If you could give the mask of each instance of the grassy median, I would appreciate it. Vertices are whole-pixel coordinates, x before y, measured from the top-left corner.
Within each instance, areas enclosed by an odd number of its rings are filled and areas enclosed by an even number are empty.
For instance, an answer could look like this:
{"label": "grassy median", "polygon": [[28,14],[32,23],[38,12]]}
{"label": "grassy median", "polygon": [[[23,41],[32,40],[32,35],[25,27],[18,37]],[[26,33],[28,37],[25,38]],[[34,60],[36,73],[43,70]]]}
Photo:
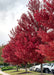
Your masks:
{"label": "grassy median", "polygon": [[[3,72],[10,74],[11,75],[40,75],[42,74],[38,72],[28,71],[26,74],[25,70],[19,70],[18,72],[15,70],[8,70]],[[53,74],[49,74],[43,73],[43,75],[51,75]]]}

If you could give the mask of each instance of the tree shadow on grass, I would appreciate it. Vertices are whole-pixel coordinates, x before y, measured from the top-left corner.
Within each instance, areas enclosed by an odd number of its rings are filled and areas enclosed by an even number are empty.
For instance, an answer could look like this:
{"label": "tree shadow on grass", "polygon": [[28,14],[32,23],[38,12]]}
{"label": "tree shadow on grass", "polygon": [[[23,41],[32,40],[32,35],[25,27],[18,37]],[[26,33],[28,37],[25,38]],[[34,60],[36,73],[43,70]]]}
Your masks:
{"label": "tree shadow on grass", "polygon": [[19,71],[13,71],[11,72],[9,73],[17,72],[21,72]]}
{"label": "tree shadow on grass", "polygon": [[17,73],[20,74],[28,74],[33,72],[20,72],[22,73]]}

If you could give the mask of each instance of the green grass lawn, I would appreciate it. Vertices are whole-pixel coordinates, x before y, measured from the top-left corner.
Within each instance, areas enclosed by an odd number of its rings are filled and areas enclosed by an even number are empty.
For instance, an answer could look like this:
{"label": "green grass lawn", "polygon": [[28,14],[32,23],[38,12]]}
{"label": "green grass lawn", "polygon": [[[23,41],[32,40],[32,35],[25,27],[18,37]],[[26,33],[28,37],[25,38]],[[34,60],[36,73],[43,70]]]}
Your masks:
{"label": "green grass lawn", "polygon": [[[25,73],[25,70],[19,70],[19,72],[16,72],[16,70],[6,70],[8,71],[3,71],[11,75],[41,75],[41,73],[30,71],[27,72],[29,73]],[[49,74],[43,73],[43,75],[51,75],[53,74]]]}

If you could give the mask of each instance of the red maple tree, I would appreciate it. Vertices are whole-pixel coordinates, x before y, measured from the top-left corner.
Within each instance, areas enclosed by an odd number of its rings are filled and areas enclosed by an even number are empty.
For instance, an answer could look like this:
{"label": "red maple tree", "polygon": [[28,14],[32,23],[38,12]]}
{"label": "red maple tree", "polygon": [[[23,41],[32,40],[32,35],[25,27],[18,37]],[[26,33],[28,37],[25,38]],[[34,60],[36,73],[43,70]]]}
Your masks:
{"label": "red maple tree", "polygon": [[[52,14],[53,12],[53,8],[51,13],[50,10],[51,10],[50,7],[52,8],[54,7],[51,7],[49,2],[45,0],[44,0],[44,4],[43,7],[44,7],[42,10],[42,6],[41,4],[39,0],[30,0],[28,6],[28,7],[30,11],[29,10],[28,14],[24,14],[26,13],[22,14],[22,15],[20,19],[19,21],[18,19],[18,26],[13,30],[12,28],[10,38],[11,39],[9,43],[10,43],[9,45],[11,49],[12,50],[8,49],[8,51],[11,51],[9,55],[8,53],[6,54],[10,56],[12,53],[13,52],[12,58],[8,60],[7,58],[7,61],[11,61],[12,63],[11,59],[13,58],[13,63],[14,61],[18,62],[19,64],[18,60],[21,61],[19,60],[23,60],[23,61],[25,64],[30,63],[35,63],[33,62],[41,63],[45,62],[47,60],[51,60],[51,58],[50,59],[49,54],[50,56],[54,53],[51,53],[53,51],[53,47],[54,43],[53,42],[54,38],[52,38],[54,37],[53,33],[54,35],[54,31],[50,32],[47,31],[52,28],[53,30],[54,24],[53,18],[54,14]],[[5,53],[4,51],[3,51],[4,59],[6,60],[4,52]],[[16,60],[15,61],[15,56],[16,56]],[[44,48],[48,47],[47,48],[47,49]],[[40,6],[41,5],[41,9]],[[51,36],[53,35],[53,37]],[[4,50],[6,50],[5,48]],[[50,48],[50,52],[49,51]],[[48,7],[50,8],[47,8]],[[53,57],[52,59],[53,60]]]}
{"label": "red maple tree", "polygon": [[[43,43],[41,40],[41,39],[37,34],[37,30],[38,32],[39,28],[46,30],[45,28],[37,24],[39,23],[34,19],[34,11],[37,10],[39,11],[40,5],[40,4],[39,0],[37,1],[38,0],[34,1],[36,0],[33,0],[29,1],[29,5],[28,3],[29,10],[32,12],[28,12],[28,15],[24,14],[21,16],[20,20],[18,20],[18,25],[15,29],[15,30],[12,29],[10,37],[11,38],[10,42],[12,42],[8,45],[12,48],[10,49],[14,51],[11,51],[15,53],[13,54],[15,54],[17,59],[18,59],[18,57],[23,60],[26,61],[27,64],[28,62],[30,63],[33,62],[31,63],[36,62],[37,62],[41,63],[45,61],[43,60],[47,57],[43,56],[45,55],[43,54],[38,53],[38,49],[39,51],[38,46]],[[33,6],[33,11],[32,9]],[[14,50],[13,48],[14,45]],[[15,61],[14,59],[13,62]],[[4,52],[3,53],[4,55]]]}
{"label": "red maple tree", "polygon": [[[4,62],[7,62],[11,64],[16,65],[19,64],[20,65],[20,63],[22,63],[23,62],[22,59],[19,59],[18,57],[16,57],[16,55],[15,55],[15,48],[14,48],[14,44],[11,44],[10,43],[5,46],[5,48],[3,48],[3,54],[2,55],[3,58],[4,58]],[[9,44],[10,44],[10,45]]]}
{"label": "red maple tree", "polygon": [[16,56],[15,51],[16,51],[15,48],[15,44],[14,44],[10,42],[10,43],[5,46],[2,51],[2,57],[4,58],[4,62],[7,63],[14,65],[17,65],[17,72],[18,70],[18,66],[20,66],[20,65],[25,63],[25,61]]}
{"label": "red maple tree", "polygon": [[[10,43],[11,41],[14,45],[15,42],[15,49],[16,51],[15,52],[16,56],[25,61],[25,64],[30,63],[35,63],[33,62],[39,63],[43,63],[45,58],[47,58],[42,54],[38,53],[37,49],[38,51],[37,47],[38,49],[39,44],[43,43],[41,42],[41,38],[39,36],[38,38],[37,32],[35,28],[36,28],[38,27],[34,26],[33,27],[34,21],[32,25],[32,22],[28,22],[30,21],[30,17],[29,17],[25,14],[24,13],[19,21],[18,25],[15,29],[14,31],[12,28],[10,39],[11,37],[11,39]],[[29,21],[26,20],[29,19]],[[26,19],[25,17],[26,15]],[[30,23],[30,24],[29,25],[29,23]],[[36,24],[35,23],[35,25],[36,25]]]}
{"label": "red maple tree", "polygon": [[37,24],[45,28],[46,30],[45,32],[45,30],[40,28],[38,32],[38,35],[43,39],[41,40],[45,43],[44,44],[40,44],[39,49],[41,49],[37,52],[45,54],[47,56],[47,60],[52,61],[54,61],[54,46],[53,48],[54,44],[54,0],[43,0],[43,6],[42,4],[43,8],[42,10],[42,7],[40,11],[36,11],[34,16],[37,22],[39,23]]}

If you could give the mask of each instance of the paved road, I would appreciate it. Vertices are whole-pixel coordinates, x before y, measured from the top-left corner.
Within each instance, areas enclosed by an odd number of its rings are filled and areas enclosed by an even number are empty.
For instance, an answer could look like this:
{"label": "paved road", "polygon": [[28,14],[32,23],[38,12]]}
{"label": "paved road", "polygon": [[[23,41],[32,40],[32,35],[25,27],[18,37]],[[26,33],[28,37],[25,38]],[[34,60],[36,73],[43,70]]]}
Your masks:
{"label": "paved road", "polygon": [[9,75],[11,74],[4,73],[4,72],[0,70],[0,74],[5,75]]}

